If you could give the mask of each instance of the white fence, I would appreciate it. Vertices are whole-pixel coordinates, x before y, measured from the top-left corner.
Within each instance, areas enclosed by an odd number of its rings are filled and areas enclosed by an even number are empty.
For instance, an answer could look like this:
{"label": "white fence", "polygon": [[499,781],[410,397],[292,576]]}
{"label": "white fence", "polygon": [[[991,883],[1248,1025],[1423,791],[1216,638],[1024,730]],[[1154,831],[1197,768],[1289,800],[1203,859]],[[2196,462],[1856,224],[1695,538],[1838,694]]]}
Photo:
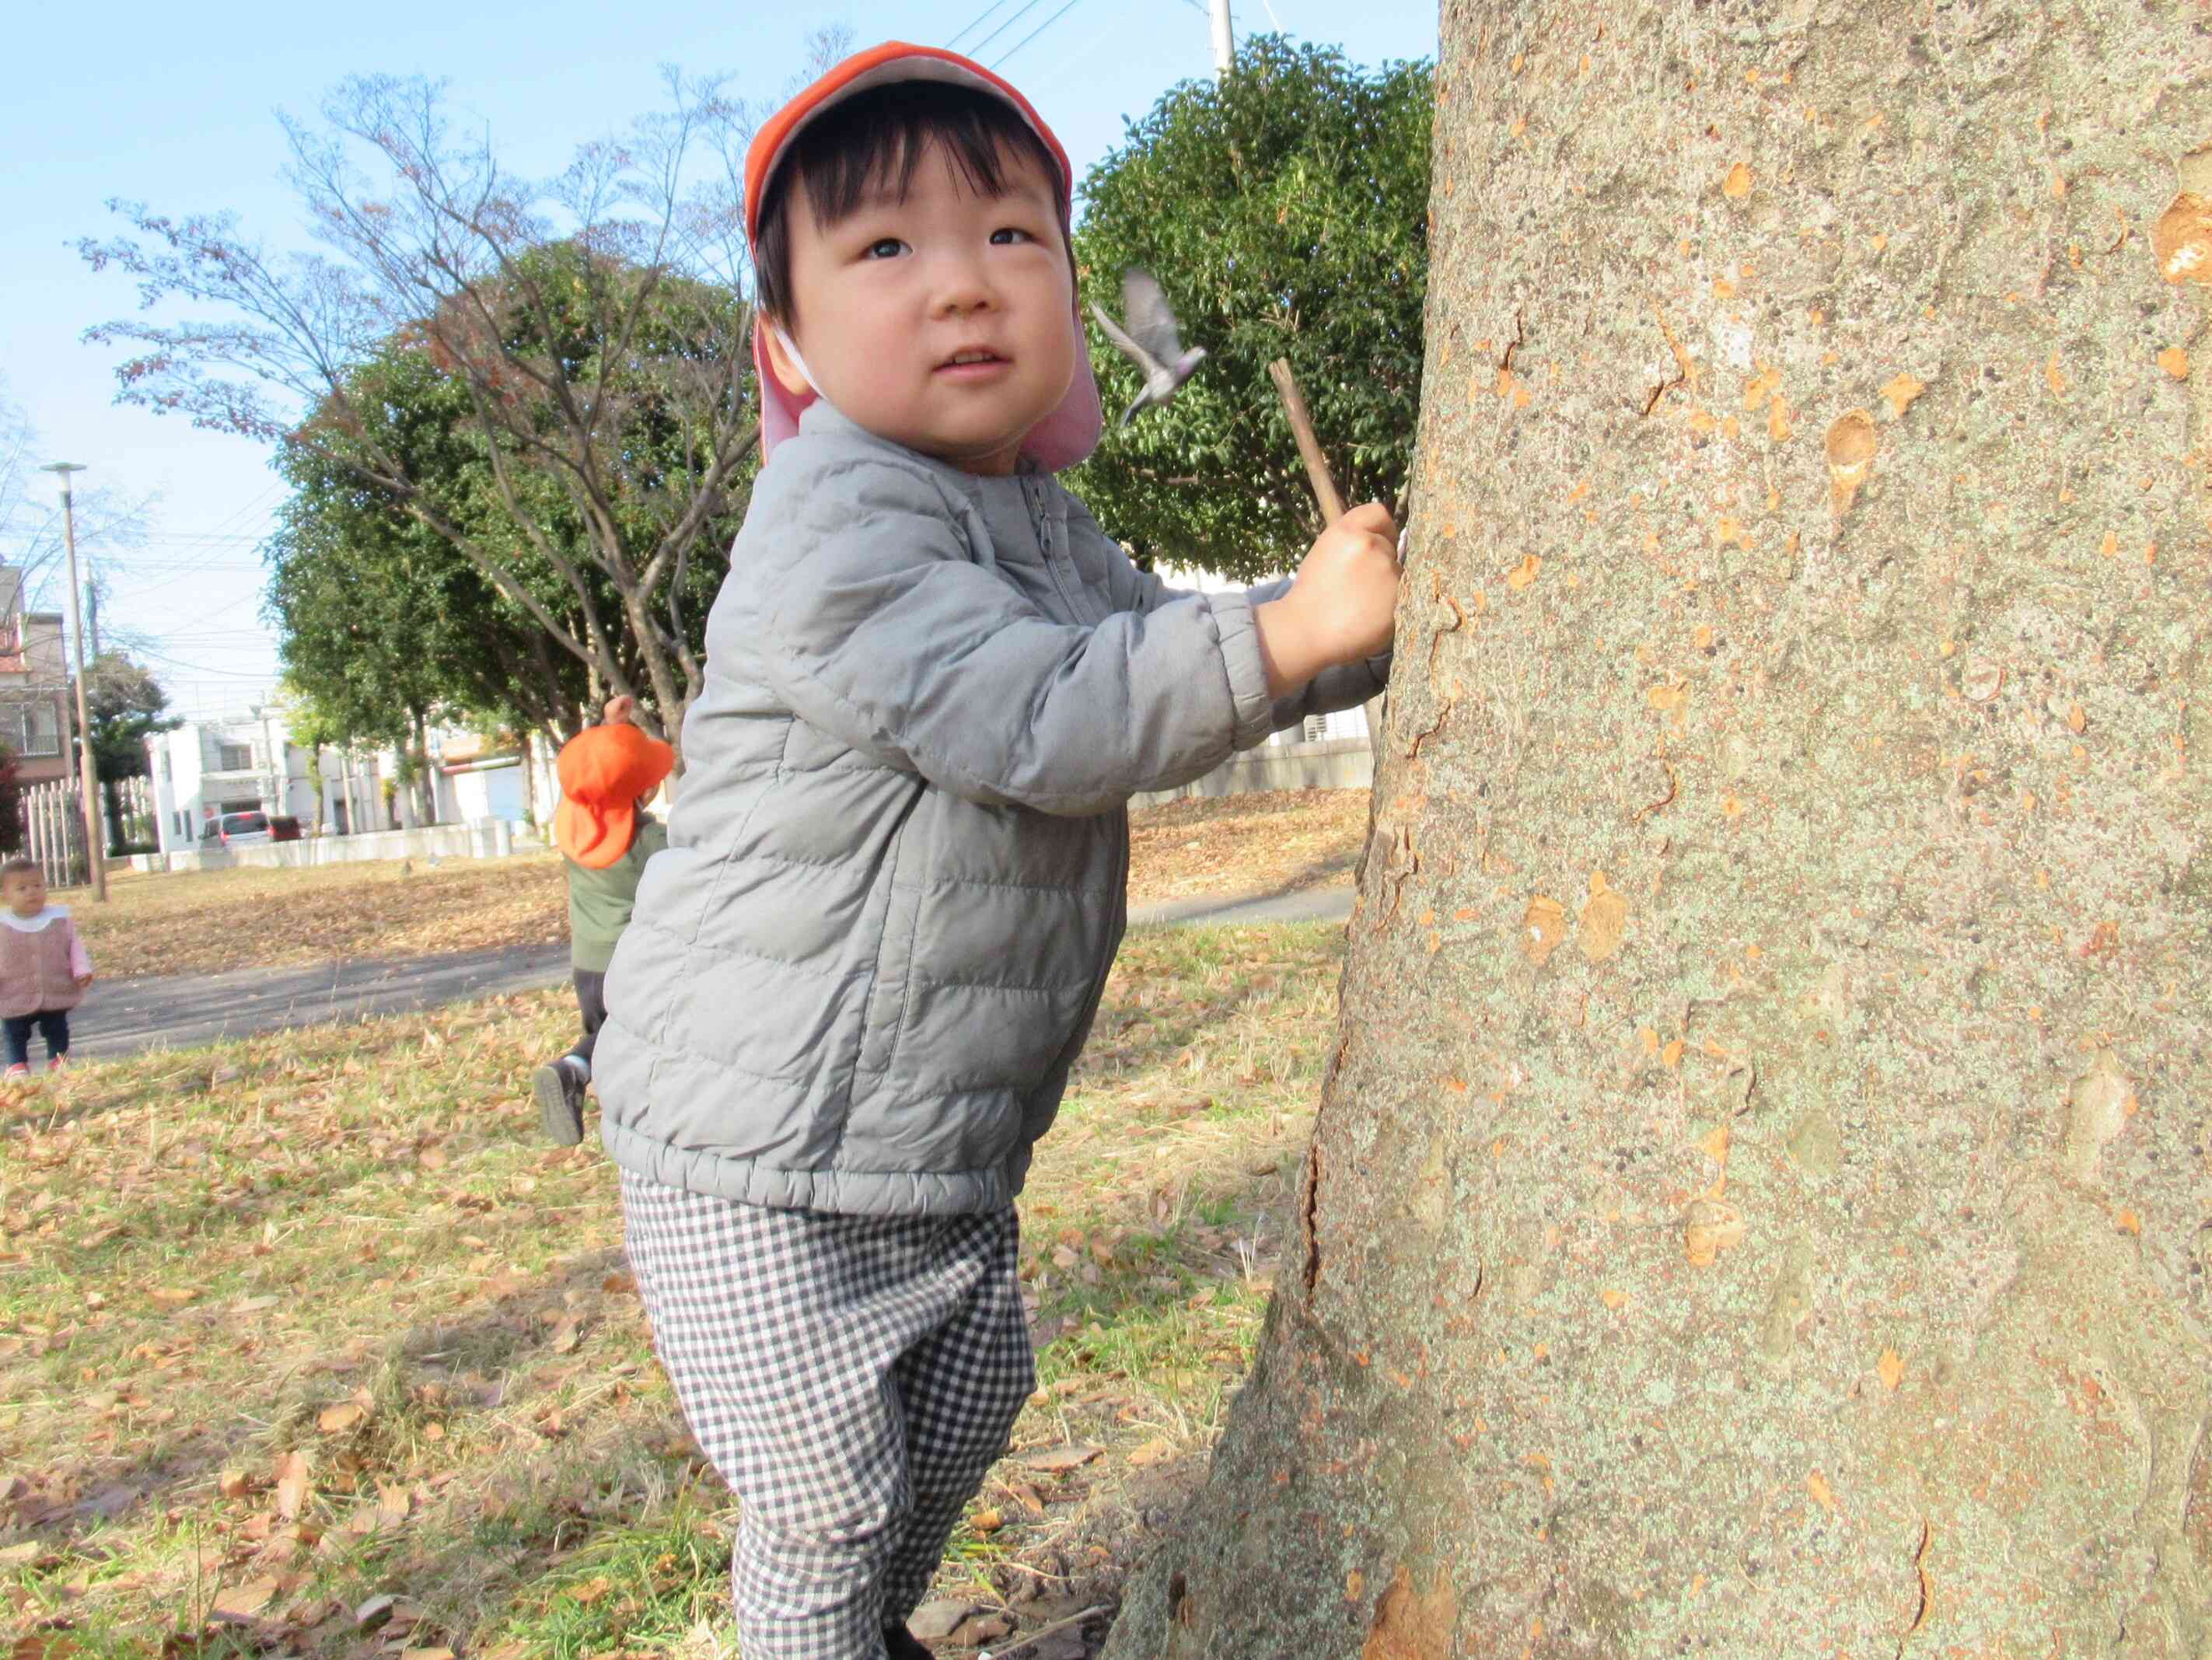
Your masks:
{"label": "white fence", "polygon": [[[66,780],[33,785],[21,789],[19,800],[24,854],[40,864],[50,887],[80,885],[89,879],[85,858],[82,794],[76,781]],[[155,808],[151,781],[135,777],[110,787],[118,800],[125,844],[154,841]],[[99,806],[104,818],[109,806],[104,793]]]}

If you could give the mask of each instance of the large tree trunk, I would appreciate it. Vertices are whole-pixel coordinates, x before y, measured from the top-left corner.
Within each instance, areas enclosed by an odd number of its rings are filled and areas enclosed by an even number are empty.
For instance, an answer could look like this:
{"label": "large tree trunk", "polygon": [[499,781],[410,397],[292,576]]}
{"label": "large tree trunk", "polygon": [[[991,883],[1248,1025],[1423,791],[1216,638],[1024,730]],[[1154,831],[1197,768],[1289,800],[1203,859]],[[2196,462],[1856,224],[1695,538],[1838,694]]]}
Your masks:
{"label": "large tree trunk", "polygon": [[1559,8],[1455,0],[1445,5],[1421,472],[1377,815],[1301,1214],[1259,1356],[1196,1509],[1132,1587],[1109,1657],[1236,1657],[2212,1656],[2212,670],[2206,662],[2212,218],[2212,41],[2202,5],[1655,3]]}

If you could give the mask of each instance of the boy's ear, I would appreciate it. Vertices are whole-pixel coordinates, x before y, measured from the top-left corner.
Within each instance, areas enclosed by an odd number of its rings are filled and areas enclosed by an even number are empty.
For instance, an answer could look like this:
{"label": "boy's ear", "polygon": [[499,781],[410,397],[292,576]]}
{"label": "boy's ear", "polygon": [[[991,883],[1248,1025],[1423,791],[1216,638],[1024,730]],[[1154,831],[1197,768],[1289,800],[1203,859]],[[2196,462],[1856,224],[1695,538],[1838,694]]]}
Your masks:
{"label": "boy's ear", "polygon": [[767,330],[764,338],[770,368],[781,385],[793,396],[804,398],[814,394],[816,390],[785,346],[782,329],[764,318],[762,324]]}

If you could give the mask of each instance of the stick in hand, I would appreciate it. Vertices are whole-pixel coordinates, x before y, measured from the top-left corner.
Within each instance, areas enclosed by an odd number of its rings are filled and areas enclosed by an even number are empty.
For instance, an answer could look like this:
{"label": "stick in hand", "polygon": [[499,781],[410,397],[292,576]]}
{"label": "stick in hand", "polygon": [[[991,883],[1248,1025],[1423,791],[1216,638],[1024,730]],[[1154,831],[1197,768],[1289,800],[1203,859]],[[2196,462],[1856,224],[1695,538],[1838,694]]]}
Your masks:
{"label": "stick in hand", "polygon": [[[1325,525],[1333,525],[1344,517],[1346,508],[1334,481],[1306,404],[1287,358],[1279,358],[1270,362],[1268,371],[1276,386],[1296,440]],[[1364,703],[1363,709],[1371,744],[1378,741],[1383,729],[1385,694],[1379,694]],[[1401,560],[1404,553],[1404,536],[1401,529],[1400,545]]]}
{"label": "stick in hand", "polygon": [[1276,359],[1269,364],[1269,373],[1278,389],[1326,526],[1334,524],[1344,515],[1346,508],[1332,477],[1304,397],[1287,359]]}

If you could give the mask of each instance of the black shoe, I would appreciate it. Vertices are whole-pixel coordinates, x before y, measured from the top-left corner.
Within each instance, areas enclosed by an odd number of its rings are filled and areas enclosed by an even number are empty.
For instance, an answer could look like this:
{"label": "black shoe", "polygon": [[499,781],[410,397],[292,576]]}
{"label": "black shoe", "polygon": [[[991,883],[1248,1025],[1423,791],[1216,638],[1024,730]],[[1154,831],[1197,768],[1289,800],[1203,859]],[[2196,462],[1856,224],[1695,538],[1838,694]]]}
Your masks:
{"label": "black shoe", "polygon": [[889,1660],[936,1660],[933,1652],[913,1635],[902,1622],[885,1626],[884,1632],[885,1650]]}
{"label": "black shoe", "polygon": [[533,1091],[540,1110],[542,1128],[548,1138],[559,1146],[574,1146],[582,1140],[582,1110],[586,1084],[574,1070],[560,1061],[538,1067],[533,1078]]}

